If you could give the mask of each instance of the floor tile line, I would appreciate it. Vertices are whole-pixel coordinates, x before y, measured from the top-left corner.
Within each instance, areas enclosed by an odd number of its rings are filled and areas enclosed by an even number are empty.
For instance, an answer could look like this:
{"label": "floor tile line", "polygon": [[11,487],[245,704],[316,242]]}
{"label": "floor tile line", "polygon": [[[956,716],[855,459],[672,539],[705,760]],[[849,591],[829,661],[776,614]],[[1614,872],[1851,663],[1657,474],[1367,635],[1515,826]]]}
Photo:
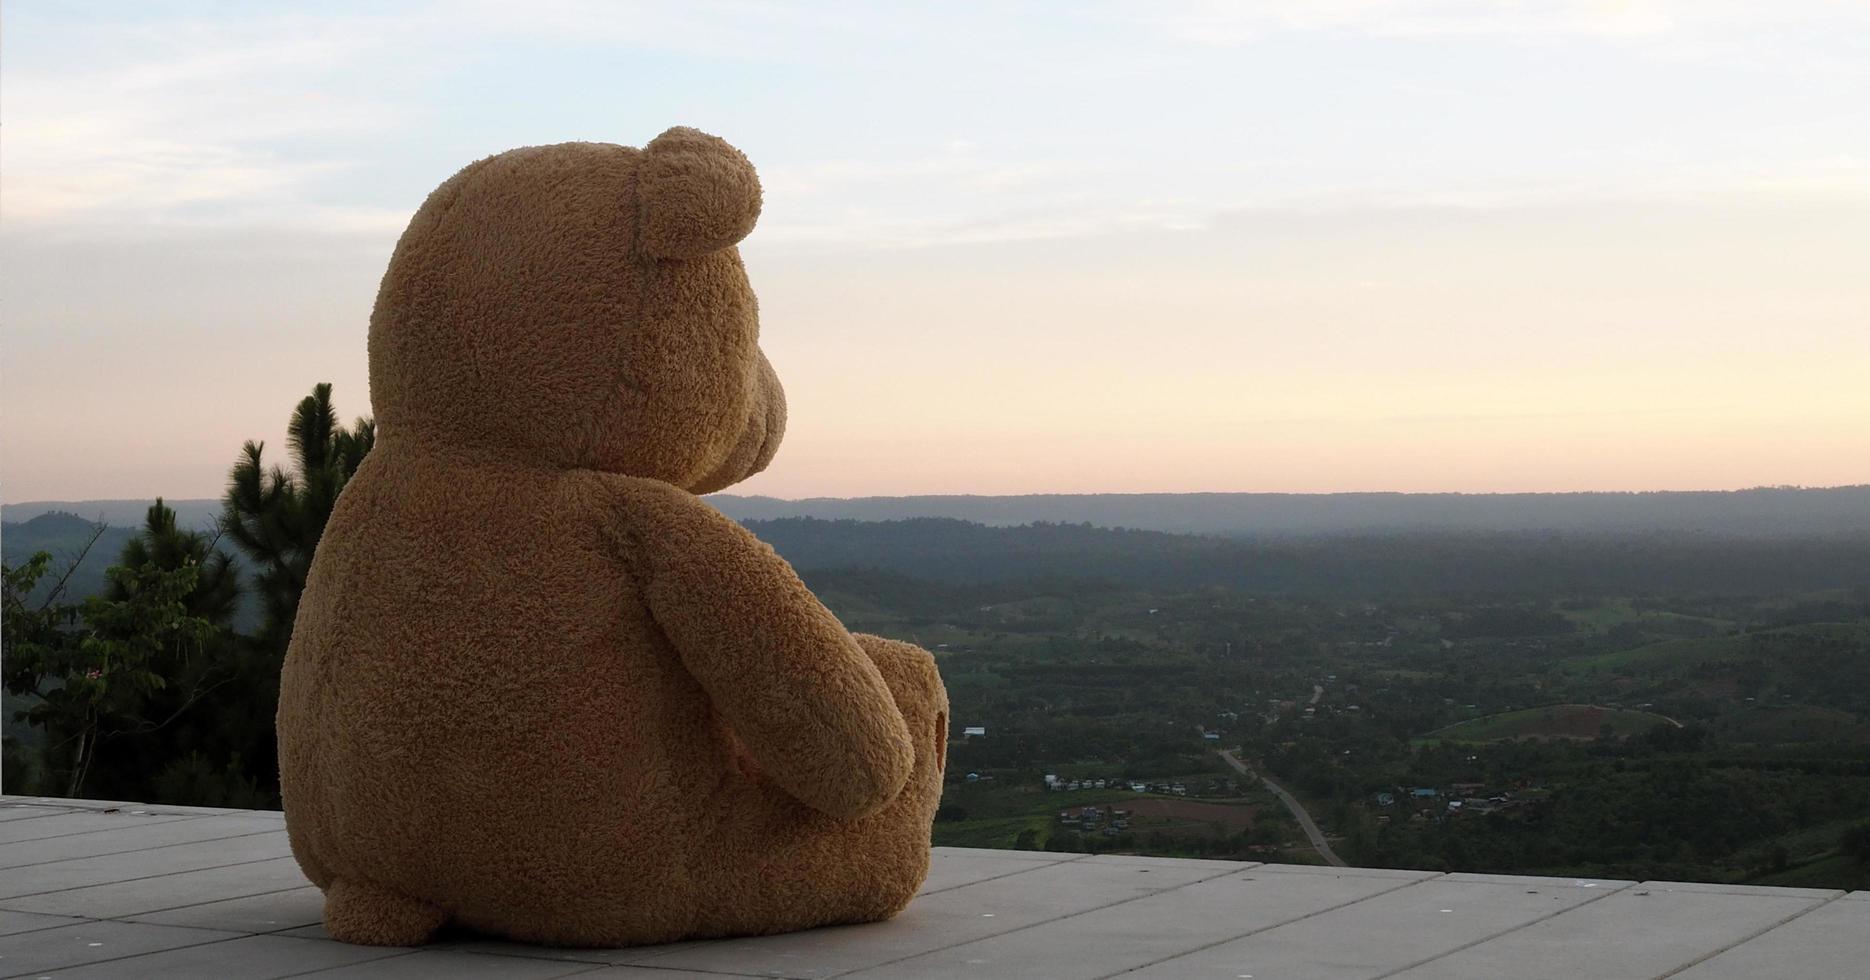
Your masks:
{"label": "floor tile line", "polygon": [[[528,955],[522,952],[495,950],[476,950],[455,948],[443,945],[433,945],[414,950],[432,949],[438,952],[456,952],[486,957],[563,964],[585,968],[563,976],[576,976],[595,971],[621,968],[633,970],[638,969],[672,972],[695,973],[728,977],[756,977],[765,980],[811,980],[811,978],[788,978],[784,975],[771,972],[750,974],[729,972],[693,966],[654,966],[651,961],[599,961]],[[567,947],[551,947],[563,950]]]}
{"label": "floor tile line", "polygon": [[[284,829],[270,829],[195,840],[158,844],[118,851],[106,851],[24,864],[0,867],[0,871],[12,871],[27,868],[34,868],[71,861],[76,861],[104,857],[119,857],[167,848],[216,843],[269,834],[282,833]],[[23,841],[14,843],[23,844],[38,843],[36,841]],[[99,831],[96,833],[114,833],[117,831]]]}
{"label": "floor tile line", "polygon": [[[104,828],[100,829],[83,830],[23,840],[0,842],[0,846],[10,846],[16,844],[29,844],[41,841],[57,840],[94,833],[113,833],[122,828]],[[178,815],[161,814],[153,815],[154,819],[148,819],[147,826],[156,826],[183,823],[215,815]],[[0,828],[10,824],[27,823],[41,818],[36,817],[15,821],[0,822]],[[79,814],[102,812],[100,811],[74,811]],[[144,820],[142,816],[131,819]],[[60,815],[73,815],[73,812]]]}
{"label": "floor tile line", "polygon": [[[277,975],[276,980],[286,980],[286,978],[310,976],[342,969],[347,969],[365,963],[380,963],[417,954],[423,950],[419,948],[376,947],[385,951],[383,956],[370,957],[345,963],[321,967],[315,969]],[[350,944],[365,948],[371,948],[358,944]],[[282,938],[300,938],[298,937],[278,937]]]}
{"label": "floor tile line", "polygon": [[[1040,870],[1083,861],[1096,855],[1087,853],[1069,856],[1053,861],[1035,862],[1038,866],[918,894],[912,899],[911,904],[931,896]],[[722,937],[702,941],[695,946],[669,950],[649,955],[642,959],[611,964],[626,966],[645,966],[661,956],[666,956],[692,948],[696,949],[749,937]]]}
{"label": "floor tile line", "polygon": [[[815,978],[782,973],[772,971],[760,973],[742,973],[689,966],[657,966],[644,963],[616,963],[601,968],[606,969],[619,968],[633,970],[637,969],[662,971],[673,973],[687,973],[736,978],[758,978],[758,980],[815,980]],[[816,980],[828,980],[828,978],[816,978]]]}
{"label": "floor tile line", "polygon": [[1844,892],[1791,914],[1734,942],[1700,956],[1690,961],[1657,976],[1654,980],[1663,980],[1677,975],[1699,964],[1759,938],[1796,920],[1842,899],[1849,892]]}
{"label": "floor tile line", "polygon": [[[574,957],[587,952],[593,955],[627,949],[652,947],[596,947],[558,946],[507,939],[497,934],[466,931],[455,938],[432,941],[428,946],[439,951],[451,951],[506,958],[560,962],[586,963],[602,966],[635,965],[611,959],[579,959]],[[497,943],[515,948],[466,948],[474,942]],[[533,953],[533,949],[554,950],[561,955],[544,956]]]}
{"label": "floor tile line", "polygon": [[949,886],[924,892],[915,896],[915,900],[959,889],[1058,866],[1082,861],[1092,856],[1087,854],[1054,861],[1032,862],[1035,866]]}
{"label": "floor tile line", "polygon": [[[223,902],[264,897],[311,887],[310,881],[305,883],[278,889],[239,895],[229,895],[198,902],[190,902],[179,905],[128,913],[129,916],[145,916],[177,911]],[[308,924],[285,926],[279,928],[250,933],[252,935],[269,935],[273,933],[303,927]],[[141,920],[123,916],[116,916],[104,921],[137,922]]]}
{"label": "floor tile line", "polygon": [[[453,950],[430,946],[426,946],[406,950],[399,953],[320,968],[311,971],[282,975],[278,980],[301,977],[315,977],[322,974],[351,968],[363,963],[381,963],[426,952],[450,952],[473,956],[494,956],[499,955],[467,950]],[[560,964],[568,968],[566,972],[557,974],[553,979],[586,975],[596,971],[609,969],[616,965],[584,961],[535,958],[534,961]],[[307,938],[303,937],[285,937],[290,938]]]}
{"label": "floor tile line", "polygon": [[[243,934],[231,934],[198,942],[104,958],[80,963],[33,970],[23,973],[6,975],[6,980],[14,980],[18,978],[43,976],[65,970],[85,968],[181,950],[191,949],[249,938]],[[158,928],[208,932],[227,932],[224,930],[216,930],[187,926],[163,926]],[[123,923],[139,925],[151,925],[138,923]],[[100,922],[116,920],[92,920]]]}
{"label": "floor tile line", "polygon": [[1419,885],[1427,882],[1440,880],[1440,875],[1425,878],[1407,879],[1397,879],[1400,883],[1392,887],[1289,919],[1265,925],[1134,966],[1109,974],[1102,975],[1096,980],[1103,980],[1135,972],[1274,929],[1304,921],[1322,915],[1337,911]]}
{"label": "floor tile line", "polygon": [[247,809],[231,807],[203,807],[181,804],[150,803],[145,801],[119,801],[76,798],[16,797],[5,802],[9,805],[60,808],[72,812],[95,813],[127,812],[140,809],[151,815],[204,816],[246,814],[283,814],[282,810],[266,809]]}
{"label": "floor tile line", "polygon": [[93,812],[91,811],[83,811],[66,808],[43,807],[33,804],[9,804],[8,808],[18,808],[22,809],[33,808],[43,809],[46,811],[4,822],[15,823],[22,823],[51,816],[64,815],[79,812]]}
{"label": "floor tile line", "polygon": [[[77,885],[18,895],[0,897],[0,909],[33,913],[33,909],[11,908],[5,904],[13,901],[93,888],[100,888],[140,881],[145,881],[185,874],[192,874],[291,858],[289,854],[257,859],[128,878],[121,878],[85,885]],[[249,897],[244,895],[233,895],[226,898]],[[145,914],[149,911],[161,910],[147,910],[130,914]],[[38,913],[43,914],[59,914],[55,913]]]}
{"label": "floor tile line", "polygon": [[1271,874],[1343,878],[1374,878],[1398,880],[1407,879],[1407,875],[1376,873],[1384,871],[1415,871],[1424,876],[1411,879],[1416,881],[1439,880],[1451,876],[1447,873],[1430,873],[1415,869],[1362,868],[1353,866],[1274,864],[1261,865]]}
{"label": "floor tile line", "polygon": [[907,960],[1006,935],[1092,913],[1098,911],[1169,894],[1191,886],[1241,873],[1252,868],[1237,869],[1223,871],[1145,894],[1115,901],[996,932],[973,936],[956,942],[885,961],[826,975],[825,980],[860,972],[874,970]]}
{"label": "floor tile line", "polygon": [[17,936],[21,936],[47,930],[89,923],[121,921],[87,916],[66,915],[59,913],[47,913],[27,912],[23,910],[3,910],[17,912],[18,914],[41,915],[71,919],[72,921],[45,926],[41,926],[0,935],[0,943]]}
{"label": "floor tile line", "polygon": [[1630,882],[1594,895],[1581,902],[1562,908],[1441,952],[1421,960],[1391,969],[1369,980],[1381,980],[1426,965],[1468,949],[1503,937],[1585,907],[1638,886],[1637,882]]}

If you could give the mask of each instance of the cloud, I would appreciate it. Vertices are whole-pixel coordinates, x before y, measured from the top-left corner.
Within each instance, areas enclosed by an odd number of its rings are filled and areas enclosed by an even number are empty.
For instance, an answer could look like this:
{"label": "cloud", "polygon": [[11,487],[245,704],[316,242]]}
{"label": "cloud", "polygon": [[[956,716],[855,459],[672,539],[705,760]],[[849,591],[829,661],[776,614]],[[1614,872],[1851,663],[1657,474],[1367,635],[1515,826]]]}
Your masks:
{"label": "cloud", "polygon": [[[0,149],[6,174],[3,199],[8,223],[15,228],[121,236],[193,227],[243,224],[341,231],[359,226],[360,207],[313,201],[307,188],[359,166],[358,145],[409,120],[409,108],[346,79],[346,72],[383,60],[387,35],[348,18],[272,17],[223,21],[186,20],[163,24],[36,21],[12,24],[4,100],[8,139]],[[22,33],[33,41],[21,51]]]}
{"label": "cloud", "polygon": [[[1474,140],[1473,128],[1431,114],[1496,111],[1485,95],[1442,77],[1427,89],[1407,72],[1394,72],[1396,101],[1354,105],[1358,92],[1296,93],[1290,105],[1254,88],[1270,79],[1227,68],[1227,46],[1310,33],[1376,38],[1407,51],[1412,38],[1560,39],[1634,47],[1662,59],[1706,55],[1870,73],[1842,38],[1870,35],[1870,5],[1582,0],[1347,0],[1103,3],[1069,19],[996,4],[895,5],[722,2],[680,4],[537,0],[521,5],[484,1],[289,15],[239,6],[162,19],[63,17],[42,8],[12,12],[7,38],[0,202],[12,231],[67,236],[171,236],[239,229],[392,237],[414,206],[406,187],[382,194],[378,173],[408,163],[417,140],[441,137],[467,103],[459,85],[510,50],[601,52],[618,63],[652,52],[694,66],[693,74],[754,64],[747,77],[869,78],[938,112],[998,92],[977,114],[999,118],[980,132],[919,132],[909,116],[880,138],[784,148],[792,155],[761,161],[770,200],[764,234],[774,241],[912,246],[1205,228],[1223,215],[1257,209],[1445,206],[1482,207],[1623,197],[1673,198],[1723,193],[1861,196],[1870,192],[1866,143],[1840,137],[1854,122],[1784,99],[1789,116],[1803,110],[1807,128],[1789,144],[1711,96],[1695,133],[1658,135],[1647,145],[1586,133],[1557,160],[1537,156],[1555,142],[1534,129],[1517,135],[1540,144],[1509,160],[1497,145],[1465,158],[1428,140],[1402,150],[1379,143],[1351,148],[1323,122],[1337,114],[1384,140],[1423,136],[1369,123],[1370,113],[1419,111],[1444,136]],[[663,94],[661,103],[719,107],[702,96]],[[798,110],[806,127],[834,128],[809,105]],[[1123,99],[1121,118],[1104,118],[1100,105]],[[1188,85],[1203,86],[1216,105],[1189,98]],[[944,107],[948,87],[975,84]]]}
{"label": "cloud", "polygon": [[1768,4],[1726,0],[1424,0],[1165,0],[1149,4],[1117,3],[1106,8],[1107,15],[1154,28],[1174,38],[1192,43],[1228,45],[1255,41],[1275,33],[1295,31],[1339,31],[1389,37],[1463,36],[1526,37],[1578,36],[1611,39],[1659,38],[1685,34],[1725,34],[1835,20],[1870,24],[1870,13],[1857,5],[1806,0],[1784,0]]}

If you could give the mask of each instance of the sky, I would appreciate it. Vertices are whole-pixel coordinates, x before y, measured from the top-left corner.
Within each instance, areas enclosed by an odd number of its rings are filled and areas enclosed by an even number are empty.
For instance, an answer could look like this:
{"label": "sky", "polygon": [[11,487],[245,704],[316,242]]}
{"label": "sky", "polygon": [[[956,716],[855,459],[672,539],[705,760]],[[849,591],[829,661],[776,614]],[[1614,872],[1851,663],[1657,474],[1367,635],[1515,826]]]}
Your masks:
{"label": "sky", "polygon": [[95,3],[12,0],[0,22],[0,499],[217,497],[244,439],[280,452],[291,406],[323,380],[346,418],[368,413],[365,335],[377,283],[400,229],[431,188],[467,162],[515,146],[588,139],[640,146],[672,124],[697,126],[737,144],[760,168],[766,207],[742,252],[761,302],[763,343],[789,392],[789,436],[773,466],[735,491],[787,497],[922,493],[1217,491],[1535,491],[1701,489],[1870,483],[1870,2],[1327,0],[1249,2],[835,4],[762,2]]}

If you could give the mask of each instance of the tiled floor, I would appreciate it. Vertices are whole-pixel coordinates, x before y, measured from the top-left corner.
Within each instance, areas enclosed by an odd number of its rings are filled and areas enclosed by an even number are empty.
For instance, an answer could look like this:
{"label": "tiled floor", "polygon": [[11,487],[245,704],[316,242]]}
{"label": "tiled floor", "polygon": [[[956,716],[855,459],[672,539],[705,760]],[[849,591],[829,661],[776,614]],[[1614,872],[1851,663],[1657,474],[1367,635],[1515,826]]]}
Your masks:
{"label": "tiled floor", "polygon": [[275,813],[0,797],[0,977],[277,977],[618,978],[783,977],[1206,978],[1263,980],[1397,977],[1444,980],[1511,978],[1727,980],[1731,978],[1870,977],[1870,893],[1391,871],[943,848],[920,898],[893,922],[769,937],[614,950],[555,949],[460,939],[417,950],[355,947],[331,941],[319,926],[321,899],[289,858],[281,816]]}

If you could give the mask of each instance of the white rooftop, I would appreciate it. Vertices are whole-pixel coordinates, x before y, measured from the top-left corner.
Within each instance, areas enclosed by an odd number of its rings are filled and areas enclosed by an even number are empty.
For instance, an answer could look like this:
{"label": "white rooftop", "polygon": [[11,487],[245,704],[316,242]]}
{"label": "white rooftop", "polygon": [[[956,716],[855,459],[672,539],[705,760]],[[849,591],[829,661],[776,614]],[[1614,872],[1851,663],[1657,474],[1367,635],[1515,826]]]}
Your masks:
{"label": "white rooftop", "polygon": [[893,922],[776,936],[612,950],[557,949],[461,938],[414,950],[356,947],[331,941],[319,925],[321,900],[291,861],[280,813],[0,796],[0,977],[374,977],[527,978],[882,977],[1205,978],[1270,980],[1342,978],[1542,978],[1617,980],[1870,976],[1870,893],[1698,884],[1562,879],[940,848],[922,896]]}

